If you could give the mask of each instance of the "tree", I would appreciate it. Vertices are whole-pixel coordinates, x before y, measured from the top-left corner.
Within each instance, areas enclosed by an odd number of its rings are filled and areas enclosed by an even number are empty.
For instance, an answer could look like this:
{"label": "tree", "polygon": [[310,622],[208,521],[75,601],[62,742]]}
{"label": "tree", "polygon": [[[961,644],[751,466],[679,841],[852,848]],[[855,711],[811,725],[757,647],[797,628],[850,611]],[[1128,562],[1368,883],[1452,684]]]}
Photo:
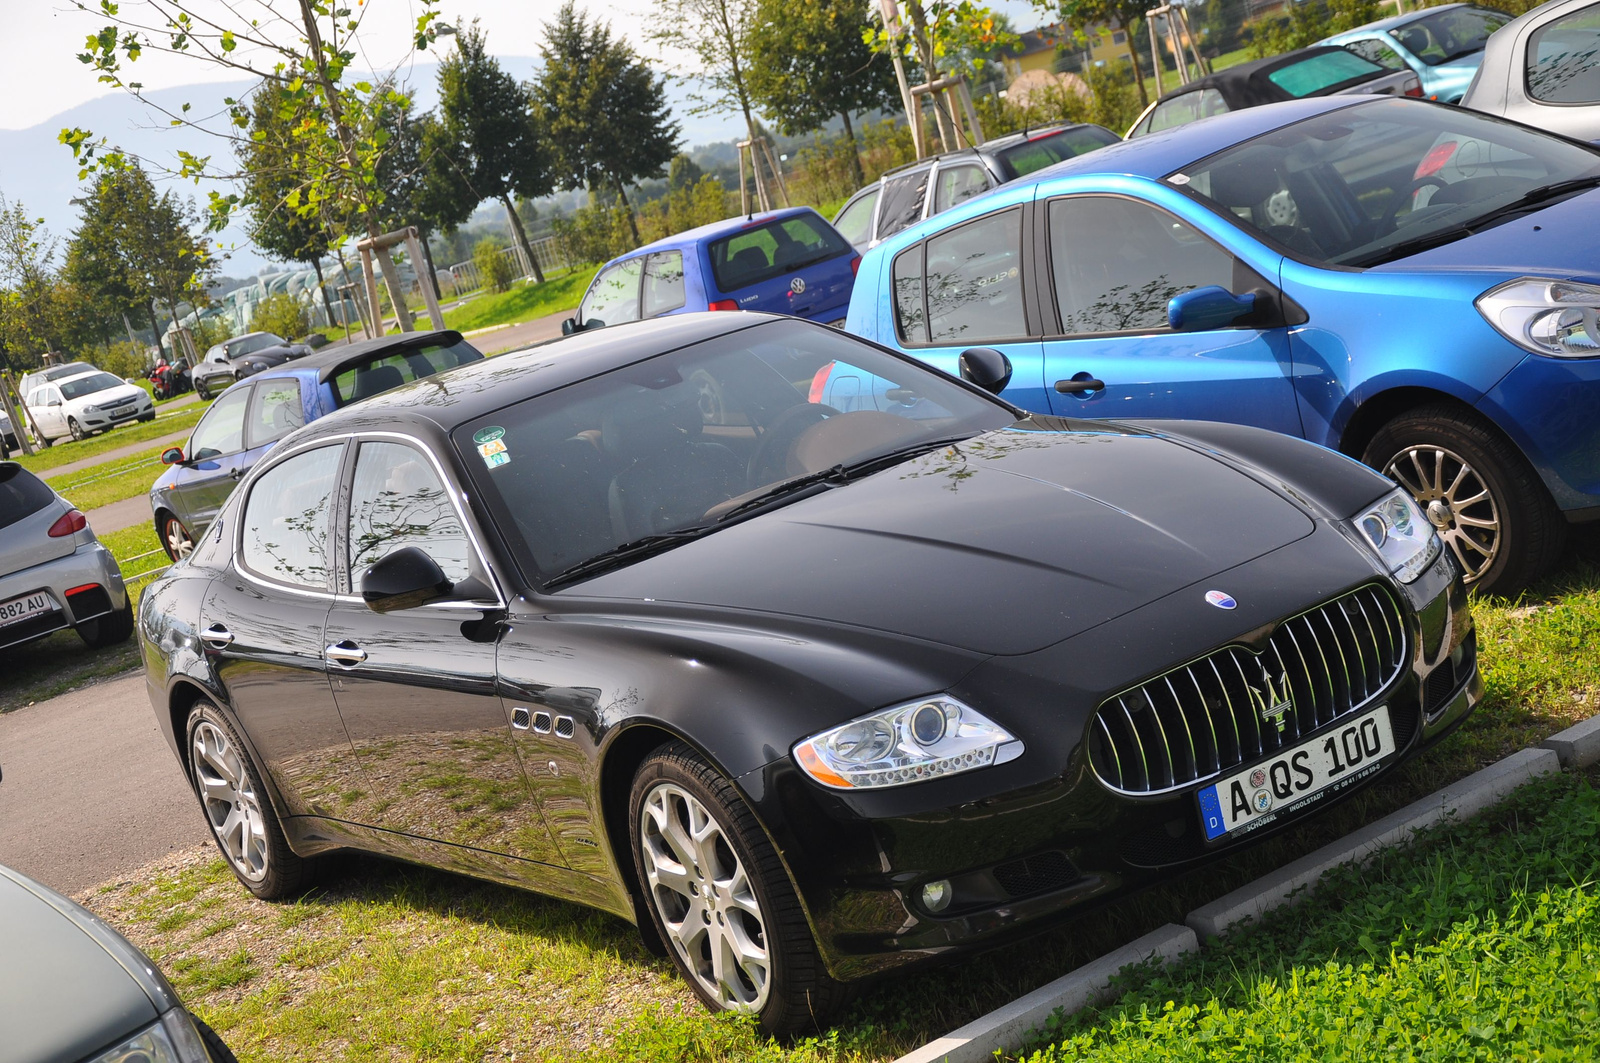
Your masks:
{"label": "tree", "polygon": [[[283,201],[299,213],[355,219],[371,238],[381,235],[376,213],[384,194],[374,175],[386,143],[360,133],[359,117],[388,89],[345,78],[357,60],[360,30],[367,5],[345,6],[337,0],[297,0],[284,14],[262,4],[269,15],[260,17],[258,8],[193,0],[101,0],[96,9],[107,21],[102,31],[90,36],[79,60],[96,71],[100,81],[129,91],[176,123],[213,135],[236,148],[251,124],[249,99],[227,99],[227,126],[219,130],[190,115],[188,103],[173,111],[153,103],[127,69],[147,53],[178,56],[284,87],[295,101],[293,166],[303,180]],[[129,156],[83,128],[62,129],[59,137],[81,164],[80,178],[129,166]],[[175,176],[238,182],[244,174],[212,166],[211,157],[179,151]],[[437,0],[416,0],[421,9],[411,42],[413,50],[425,50],[437,34]],[[247,195],[212,193],[209,202],[209,225],[214,231],[225,227],[235,207],[253,205]],[[395,306],[404,306],[398,273],[387,256],[377,255]],[[90,11],[86,0],[73,0],[80,9]],[[409,318],[401,314],[402,329],[410,329]]]}
{"label": "tree", "polygon": [[0,195],[0,344],[9,350],[26,349],[52,350],[58,348],[61,301],[55,267],[58,241],[45,230],[41,219],[29,218],[21,202],[9,203]]}
{"label": "tree", "polygon": [[613,37],[609,25],[578,12],[571,0],[565,0],[554,22],[544,24],[543,73],[532,89],[535,106],[553,150],[559,183],[565,188],[611,186],[625,209],[636,243],[639,239],[637,225],[624,185],[661,175],[678,151],[679,128],[666,101],[664,79],[656,76],[623,39]]}
{"label": "tree", "polygon": [[898,84],[888,57],[866,43],[870,27],[865,5],[859,0],[815,0],[809,3],[794,3],[789,0],[758,0],[755,27],[750,36],[749,85],[752,98],[785,136],[798,136],[818,130],[834,115],[841,117],[850,146],[857,185],[864,183],[851,116],[859,112],[894,106],[899,102]]}
{"label": "tree", "polygon": [[680,153],[674,157],[669,165],[667,180],[669,191],[678,191],[695,186],[704,174],[703,170],[689,155]]}
{"label": "tree", "polygon": [[757,0],[659,0],[655,8],[654,28],[647,30],[647,38],[667,50],[687,54],[698,67],[689,77],[701,87],[692,95],[695,102],[691,114],[713,114],[736,106],[744,117],[748,137],[753,143],[759,136],[746,70],[751,28]]}
{"label": "tree", "polygon": [[[511,197],[518,195],[533,199],[553,191],[548,154],[536,128],[529,98],[519,84],[487,53],[485,36],[476,23],[457,30],[457,51],[439,65],[440,119],[463,178],[479,197],[496,199],[503,205],[518,243],[529,262],[537,283],[544,280]],[[612,144],[609,150],[625,150]]]}
{"label": "tree", "polygon": [[1144,21],[1145,12],[1150,5],[1144,0],[1034,0],[1035,6],[1043,13],[1064,23],[1080,33],[1098,25],[1107,24],[1123,32],[1128,53],[1137,84],[1142,107],[1150,102],[1135,42],[1136,26]]}

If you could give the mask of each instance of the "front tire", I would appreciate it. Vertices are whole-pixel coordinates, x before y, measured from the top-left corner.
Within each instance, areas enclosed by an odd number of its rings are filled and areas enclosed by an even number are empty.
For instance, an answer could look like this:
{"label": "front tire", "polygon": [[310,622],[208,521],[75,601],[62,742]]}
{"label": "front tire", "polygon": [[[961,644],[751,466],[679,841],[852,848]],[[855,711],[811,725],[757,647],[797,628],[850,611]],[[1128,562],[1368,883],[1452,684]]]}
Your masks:
{"label": "front tire", "polygon": [[203,381],[197,381],[195,384],[195,392],[202,401],[208,401],[213,397]]}
{"label": "front tire", "polygon": [[1414,409],[1382,426],[1368,445],[1362,460],[1406,488],[1423,508],[1464,573],[1467,584],[1482,594],[1512,596],[1548,570],[1559,559],[1567,525],[1526,458],[1482,419],[1453,405],[1438,404]]}
{"label": "front tire", "polygon": [[234,729],[213,704],[201,700],[191,709],[186,728],[189,775],[214,838],[224,858],[244,886],[260,899],[273,900],[293,896],[313,882],[316,862],[298,856],[289,847],[260,774]]}
{"label": "front tire", "polygon": [[845,999],[845,989],[825,972],[800,904],[776,853],[734,785],[684,744],[671,742],[647,758],[635,776],[629,803],[631,841],[636,869],[651,917],[682,975],[709,1010],[755,1015],[766,1034],[785,1035],[824,1025]]}
{"label": "front tire", "polygon": [[68,418],[68,426],[71,436],[74,441],[83,441],[87,439],[90,433],[82,429],[75,418]]}

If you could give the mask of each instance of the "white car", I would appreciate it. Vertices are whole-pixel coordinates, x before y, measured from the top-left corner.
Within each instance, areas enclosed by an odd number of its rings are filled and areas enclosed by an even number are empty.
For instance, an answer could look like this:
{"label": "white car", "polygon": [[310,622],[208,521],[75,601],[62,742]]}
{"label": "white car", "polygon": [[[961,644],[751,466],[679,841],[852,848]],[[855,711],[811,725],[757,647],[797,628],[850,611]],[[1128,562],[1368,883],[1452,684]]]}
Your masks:
{"label": "white car", "polygon": [[92,434],[132,420],[150,421],[155,418],[154,404],[149,392],[101,370],[38,384],[24,399],[42,442],[46,445],[67,436],[80,441]]}

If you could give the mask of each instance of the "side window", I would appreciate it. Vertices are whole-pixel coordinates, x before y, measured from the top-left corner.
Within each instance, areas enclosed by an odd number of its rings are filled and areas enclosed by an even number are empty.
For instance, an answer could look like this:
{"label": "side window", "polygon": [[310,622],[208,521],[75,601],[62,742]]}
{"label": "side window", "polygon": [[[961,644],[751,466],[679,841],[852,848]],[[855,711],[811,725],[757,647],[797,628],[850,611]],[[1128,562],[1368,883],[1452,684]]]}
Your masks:
{"label": "side window", "polygon": [[921,219],[925,202],[927,181],[930,171],[925,167],[911,173],[887,178],[884,182],[876,235],[878,239],[885,239]]}
{"label": "side window", "polygon": [[260,575],[294,585],[323,590],[328,588],[330,508],[343,450],[340,444],[303,452],[271,468],[254,483],[243,512],[241,558],[245,566]]}
{"label": "side window", "polygon": [[1174,296],[1201,286],[1218,285],[1232,290],[1233,257],[1192,227],[1165,211],[1132,199],[1104,196],[1076,196],[1051,201],[1048,218],[1052,269],[1063,335],[1156,330],[1167,328],[1167,302]]}
{"label": "side window", "polygon": [[982,168],[976,165],[961,165],[949,167],[941,167],[937,174],[934,205],[933,209],[935,213],[941,212],[963,201],[987,190],[988,184],[986,176]]}
{"label": "side window", "polygon": [[834,221],[834,226],[839,233],[854,246],[860,246],[869,242],[872,237],[872,222],[873,212],[880,195],[879,186],[874,186],[871,190],[850,202]]}
{"label": "side window", "polygon": [[638,320],[642,258],[634,258],[607,269],[599,275],[581,305],[578,317],[584,325],[608,325]]}
{"label": "side window", "polygon": [[247,414],[246,445],[251,449],[282,438],[305,423],[305,418],[299,379],[294,377],[259,380],[254,386]]}
{"label": "side window", "polygon": [[971,343],[1015,337],[1026,333],[1022,306],[1021,247],[1021,210],[1011,209],[974,220],[928,239],[926,255],[926,299],[929,340],[934,343]]}
{"label": "side window", "polygon": [[683,307],[685,303],[685,289],[682,252],[677,251],[650,254],[646,259],[643,270],[642,317],[647,318]]}
{"label": "side window", "polygon": [[191,437],[188,455],[190,461],[233,454],[245,449],[243,441],[246,406],[253,390],[250,385],[232,387],[215,401],[196,427]]}
{"label": "side window", "polygon": [[1539,28],[1529,35],[1526,57],[1526,82],[1529,96],[1540,101],[1559,104],[1600,103],[1600,4],[1594,4],[1574,11]]}
{"label": "side window", "polygon": [[1347,42],[1342,46],[1368,61],[1390,70],[1403,70],[1407,68],[1406,63],[1392,47],[1380,40],[1373,38],[1365,38],[1355,41]]}
{"label": "side window", "polygon": [[1186,124],[1209,116],[1224,113],[1230,109],[1217,89],[1206,88],[1195,92],[1191,92],[1157,105],[1150,117],[1147,132],[1156,132]]}
{"label": "side window", "polygon": [[903,342],[915,344],[927,343],[923,296],[922,257],[923,247],[919,244],[897,255],[893,265],[893,285],[897,323],[900,336]]}
{"label": "side window", "polygon": [[350,500],[349,559],[352,582],[358,586],[361,572],[397,549],[413,545],[432,557],[452,582],[464,581],[470,573],[468,539],[445,488],[427,458],[409,445],[386,442],[363,442],[358,455]]}

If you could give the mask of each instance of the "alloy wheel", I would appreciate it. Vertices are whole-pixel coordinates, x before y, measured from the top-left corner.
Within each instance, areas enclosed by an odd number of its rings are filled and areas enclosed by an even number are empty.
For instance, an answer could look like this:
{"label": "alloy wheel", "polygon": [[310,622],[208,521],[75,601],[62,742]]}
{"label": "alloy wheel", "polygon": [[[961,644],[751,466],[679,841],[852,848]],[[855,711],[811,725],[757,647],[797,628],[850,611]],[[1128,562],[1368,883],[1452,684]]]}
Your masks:
{"label": "alloy wheel", "polygon": [[226,733],[209,720],[202,719],[195,728],[192,738],[192,770],[207,818],[221,849],[241,877],[253,882],[263,879],[268,871],[268,846],[263,811],[252,780],[239,751]]}
{"label": "alloy wheel", "polygon": [[181,560],[189,555],[194,545],[184,525],[176,517],[169,517],[165,525],[164,539],[168,554],[174,561]]}
{"label": "alloy wheel", "polygon": [[673,946],[701,988],[725,1010],[757,1014],[768,1001],[772,970],[765,919],[748,875],[717,820],[700,801],[677,783],[660,782],[646,794],[641,811],[640,843],[650,892]]}
{"label": "alloy wheel", "polygon": [[1436,445],[1416,445],[1400,450],[1382,471],[1412,494],[1462,568],[1468,584],[1482,576],[1494,562],[1501,548],[1503,532],[1500,510],[1484,478],[1456,452]]}

